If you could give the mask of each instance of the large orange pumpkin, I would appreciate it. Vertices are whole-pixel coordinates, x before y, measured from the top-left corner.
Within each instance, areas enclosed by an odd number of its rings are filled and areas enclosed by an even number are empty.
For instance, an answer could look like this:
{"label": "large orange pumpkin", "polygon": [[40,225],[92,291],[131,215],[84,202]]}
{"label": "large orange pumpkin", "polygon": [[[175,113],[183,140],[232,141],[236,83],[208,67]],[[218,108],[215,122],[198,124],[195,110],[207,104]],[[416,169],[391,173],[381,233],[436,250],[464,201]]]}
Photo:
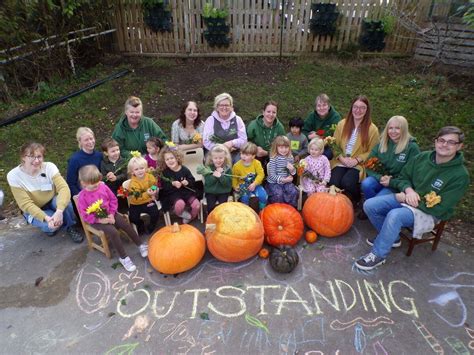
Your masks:
{"label": "large orange pumpkin", "polygon": [[261,222],[258,216],[251,208],[244,204],[239,202],[227,202],[217,206],[207,217],[205,235],[208,248],[212,255],[219,260],[227,262],[239,262],[256,255],[262,247],[264,239],[264,230]]}
{"label": "large orange pumpkin", "polygon": [[171,226],[166,226],[157,231],[152,237],[149,242],[149,248],[148,257],[151,264],[157,271],[166,274],[175,274],[187,271],[197,265],[205,254],[206,246],[205,239],[203,235],[199,230],[189,224],[179,225],[176,223]]}
{"label": "large orange pumpkin", "polygon": [[286,245],[295,246],[301,238],[304,231],[304,224],[300,213],[295,208],[290,205],[282,203],[275,203],[267,206],[260,212],[260,217],[262,221],[265,233],[265,236],[267,243],[273,246]]}
{"label": "large orange pumpkin", "polygon": [[347,232],[353,224],[354,216],[353,207],[350,199],[341,193],[337,192],[335,186],[331,186],[329,192],[318,192],[310,196],[305,203],[302,211],[304,220],[307,225],[318,234],[327,237],[334,237],[339,236]]}

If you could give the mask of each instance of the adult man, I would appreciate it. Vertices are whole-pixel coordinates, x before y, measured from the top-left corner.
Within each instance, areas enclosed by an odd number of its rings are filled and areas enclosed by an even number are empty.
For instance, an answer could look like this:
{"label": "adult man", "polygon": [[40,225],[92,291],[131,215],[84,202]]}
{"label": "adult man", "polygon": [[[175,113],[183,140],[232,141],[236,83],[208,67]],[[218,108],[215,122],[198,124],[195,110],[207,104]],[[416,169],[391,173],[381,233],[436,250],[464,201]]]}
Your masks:
{"label": "adult man", "polygon": [[421,153],[406,164],[398,178],[394,181],[396,188],[402,193],[379,196],[368,200],[364,203],[364,210],[378,233],[376,237],[367,239],[367,243],[372,246],[371,252],[358,260],[355,264],[359,269],[370,270],[384,263],[392,247],[397,247],[401,245],[399,234],[402,227],[409,227],[414,229],[414,235],[419,235],[430,230],[439,220],[448,220],[454,213],[454,208],[464,194],[469,185],[469,174],[463,163],[463,154],[460,150],[463,146],[464,134],[458,127],[448,126],[441,129],[438,133],[435,140],[435,150]]}

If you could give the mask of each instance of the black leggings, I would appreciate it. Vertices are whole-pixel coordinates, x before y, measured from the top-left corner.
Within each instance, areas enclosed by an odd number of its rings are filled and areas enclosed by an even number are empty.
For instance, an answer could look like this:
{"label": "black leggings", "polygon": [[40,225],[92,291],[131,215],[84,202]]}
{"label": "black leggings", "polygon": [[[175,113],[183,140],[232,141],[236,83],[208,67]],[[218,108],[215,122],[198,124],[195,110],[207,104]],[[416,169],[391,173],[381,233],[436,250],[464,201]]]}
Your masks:
{"label": "black leggings", "polygon": [[215,208],[216,202],[219,202],[219,205],[228,201],[229,193],[217,194],[207,194],[206,192],[205,197],[206,195],[207,207],[207,212],[209,215],[214,208]]}
{"label": "black leggings", "polygon": [[125,258],[127,255],[125,251],[121,240],[120,233],[120,229],[126,232],[127,234],[138,247],[142,243],[138,235],[134,229],[121,214],[117,213],[114,216],[115,220],[115,224],[99,224],[101,223],[92,224],[92,227],[104,231],[105,233],[110,239],[114,248],[116,249],[120,257],[121,258]]}
{"label": "black leggings", "polygon": [[148,227],[149,232],[152,232],[155,228],[157,222],[159,218],[159,211],[155,203],[154,203],[147,207],[148,203],[138,205],[129,205],[129,214],[130,222],[134,223],[137,227],[138,231],[140,232],[144,231],[144,226],[143,222],[140,218],[140,213],[148,214],[150,217],[150,223]]}
{"label": "black leggings", "polygon": [[342,167],[338,166],[333,168],[331,172],[331,177],[328,185],[334,185],[339,188],[344,190],[344,194],[345,194],[350,198],[352,202],[358,202],[360,198],[359,170],[354,168]]}

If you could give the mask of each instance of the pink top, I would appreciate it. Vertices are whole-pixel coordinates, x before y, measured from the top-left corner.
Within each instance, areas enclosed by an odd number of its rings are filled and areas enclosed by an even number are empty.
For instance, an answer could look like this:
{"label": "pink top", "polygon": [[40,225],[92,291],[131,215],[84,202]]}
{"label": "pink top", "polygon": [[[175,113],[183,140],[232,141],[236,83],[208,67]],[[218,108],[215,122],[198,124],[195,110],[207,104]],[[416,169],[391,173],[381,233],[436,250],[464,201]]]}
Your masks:
{"label": "pink top", "polygon": [[86,211],[88,207],[98,200],[103,199],[102,208],[106,210],[108,215],[110,214],[114,215],[117,211],[118,207],[118,202],[117,198],[110,189],[104,182],[101,182],[98,187],[96,191],[89,191],[85,189],[81,190],[78,197],[78,211],[81,216],[83,220],[90,224],[98,223],[98,218],[93,214],[88,214]]}
{"label": "pink top", "polygon": [[217,120],[221,125],[224,130],[226,130],[229,128],[232,118],[236,117],[237,131],[238,138],[232,140],[233,146],[239,149],[247,142],[247,135],[245,125],[241,117],[232,112],[230,116],[227,120],[223,120],[216,111],[213,111],[211,115],[207,119],[205,122],[203,132],[203,144],[206,149],[210,150],[216,144],[211,141],[211,137],[214,133],[214,121]]}
{"label": "pink top", "polygon": [[149,168],[153,168],[156,169],[157,165],[157,161],[152,158],[149,154],[146,154],[145,157],[144,157],[147,162]]}

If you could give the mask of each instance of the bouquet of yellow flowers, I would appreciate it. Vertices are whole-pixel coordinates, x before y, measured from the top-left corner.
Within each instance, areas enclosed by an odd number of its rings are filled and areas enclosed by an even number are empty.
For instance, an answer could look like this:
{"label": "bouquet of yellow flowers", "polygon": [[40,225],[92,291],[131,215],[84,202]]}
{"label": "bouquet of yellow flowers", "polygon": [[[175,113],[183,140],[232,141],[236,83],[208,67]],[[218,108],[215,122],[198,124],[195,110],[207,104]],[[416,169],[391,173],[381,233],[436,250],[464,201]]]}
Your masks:
{"label": "bouquet of yellow flowers", "polygon": [[333,152],[335,158],[336,158],[341,155],[344,155],[342,150],[338,144],[336,142],[336,138],[332,136],[328,136],[324,138],[324,140],[325,146],[329,146]]}
{"label": "bouquet of yellow flowers", "polygon": [[93,214],[98,218],[106,218],[108,215],[108,213],[106,209],[102,207],[103,203],[103,199],[99,199],[92,204],[86,209],[86,213],[89,214]]}
{"label": "bouquet of yellow flowers", "polygon": [[432,191],[431,192],[425,195],[424,197],[426,205],[427,208],[431,208],[440,203],[441,201],[441,196],[437,195],[436,192]]}

